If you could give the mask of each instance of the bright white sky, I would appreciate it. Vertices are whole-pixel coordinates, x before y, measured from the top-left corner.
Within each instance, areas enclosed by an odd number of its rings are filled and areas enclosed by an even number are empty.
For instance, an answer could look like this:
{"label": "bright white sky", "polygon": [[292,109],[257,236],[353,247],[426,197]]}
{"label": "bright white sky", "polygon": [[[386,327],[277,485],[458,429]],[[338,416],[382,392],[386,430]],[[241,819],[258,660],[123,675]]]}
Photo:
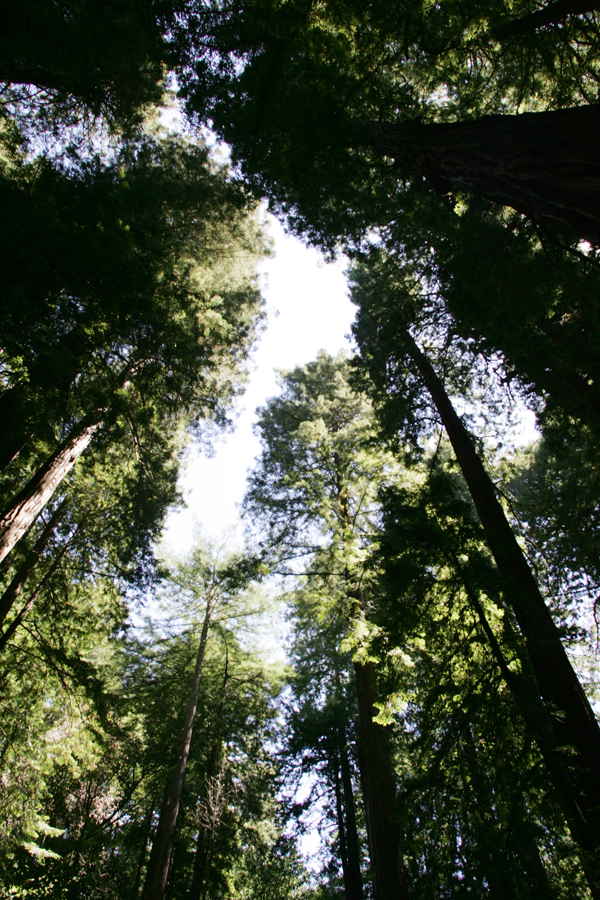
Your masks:
{"label": "bright white sky", "polygon": [[298,239],[285,234],[280,224],[270,217],[270,226],[275,246],[275,257],[267,260],[262,267],[263,294],[267,303],[267,327],[254,354],[250,380],[245,393],[238,402],[235,432],[226,435],[215,443],[215,455],[210,459],[200,450],[193,449],[183,477],[183,487],[187,508],[173,513],[169,516],[165,538],[169,549],[178,555],[184,555],[190,547],[195,526],[199,524],[206,535],[217,537],[238,523],[238,506],[244,496],[246,475],[261,447],[252,430],[256,408],[278,392],[276,369],[290,369],[315,359],[319,350],[324,349],[333,354],[350,346],[347,338],[355,310],[348,298],[343,259],[327,265],[318,251],[306,248]]}

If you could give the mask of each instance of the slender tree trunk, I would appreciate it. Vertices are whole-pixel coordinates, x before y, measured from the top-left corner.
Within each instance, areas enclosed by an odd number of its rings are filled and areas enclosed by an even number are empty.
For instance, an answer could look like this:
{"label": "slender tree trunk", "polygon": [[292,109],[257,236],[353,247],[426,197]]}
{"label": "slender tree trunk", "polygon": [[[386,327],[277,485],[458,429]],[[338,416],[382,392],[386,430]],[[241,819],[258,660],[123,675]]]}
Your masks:
{"label": "slender tree trunk", "polygon": [[346,829],[342,797],[342,787],[339,766],[339,760],[336,760],[335,782],[334,786],[336,803],[336,814],[338,829],[338,837],[342,867],[345,900],[350,900],[352,893],[352,887],[349,872],[349,865],[346,835]]}
{"label": "slender tree trunk", "polygon": [[[190,889],[189,900],[200,900],[206,872],[206,867],[215,832],[201,822],[199,830],[191,884]],[[221,734],[218,734],[211,748],[208,758],[208,763],[205,776],[205,796],[211,782],[217,774],[222,750]],[[229,677],[228,651],[226,650],[225,668],[221,692],[221,700],[215,721],[222,722],[227,692]]]}
{"label": "slender tree trunk", "polygon": [[89,445],[101,423],[95,416],[93,421],[87,420],[80,424],[52,455],[14,499],[0,519],[0,562],[8,555],[15,545],[26,532],[51,498],[57,488]]}
{"label": "slender tree trunk", "polygon": [[59,566],[68,548],[71,538],[68,539],[62,547],[54,560],[38,585],[19,612],[0,636],[0,653],[2,651],[21,623],[48,582]]}
{"label": "slender tree trunk", "polygon": [[569,17],[573,15],[583,15],[597,10],[600,5],[597,0],[558,0],[558,2],[550,3],[524,16],[507,23],[494,31],[491,36],[496,40],[501,41],[509,37],[529,34],[537,29],[545,26],[561,24]]}
{"label": "slender tree trunk", "polygon": [[173,782],[161,812],[149,860],[142,900],[163,900],[165,894],[182,792],[189,755],[205,651],[213,605],[213,599],[209,595],[201,635],[192,684]]}
{"label": "slender tree trunk", "polygon": [[[487,541],[505,585],[504,598],[511,605],[524,638],[541,697],[551,717],[555,748],[549,755],[554,758],[551,770],[555,786],[570,810],[569,821],[573,835],[582,850],[582,860],[594,897],[600,897],[600,730],[594,714],[563,647],[559,633],[495,493],[494,485],[485,471],[466,429],[463,425],[430,362],[407,331],[403,337],[405,346],[429,391],[447,432],[478,513]],[[548,748],[540,746],[544,756]]]}
{"label": "slender tree trunk", "polygon": [[400,170],[408,176],[421,173],[439,193],[469,192],[510,207],[540,222],[562,226],[596,245],[600,243],[600,105],[595,104],[573,108],[515,115],[495,115],[464,122],[423,124],[419,122],[369,122],[357,126],[356,141],[373,147],[381,153],[395,160]]}
{"label": "slender tree trunk", "polygon": [[34,546],[25,559],[24,563],[14,576],[10,583],[0,598],[0,630],[13,605],[19,596],[25,583],[34,569],[54,532],[55,528],[65,511],[66,507],[66,497],[59,505],[42,531]]}
{"label": "slender tree trunk", "polygon": [[340,765],[343,805],[345,813],[345,828],[347,855],[348,871],[344,876],[346,900],[363,900],[363,887],[362,883],[360,846],[356,821],[356,809],[347,746],[344,733],[342,731],[340,749]]}
{"label": "slender tree trunk", "polygon": [[210,847],[212,840],[212,836],[207,827],[201,826],[198,835],[194,860],[194,864],[190,889],[189,900],[200,900],[205,877]]}
{"label": "slender tree trunk", "polygon": [[359,717],[360,765],[375,900],[405,900],[408,896],[404,875],[400,829],[395,816],[394,801],[396,792],[386,731],[383,726],[373,721],[377,711],[374,705],[376,698],[374,668],[372,664],[355,662],[354,667],[357,688]]}
{"label": "slender tree trunk", "polygon": [[151,834],[152,819],[154,811],[154,800],[151,800],[144,821],[144,835],[137,866],[136,872],[136,876],[132,892],[134,900],[138,897],[143,869],[146,857],[146,853]]}
{"label": "slender tree trunk", "polygon": [[[45,413],[60,413],[64,410],[69,389],[76,377],[81,371],[83,361],[95,349],[83,321],[59,338],[57,343],[46,354],[40,353],[29,368],[26,386],[22,384],[16,384],[0,395],[0,469],[5,468],[16,456],[34,433],[39,433],[40,423],[44,421]],[[54,363],[60,358],[60,368]],[[49,372],[52,377],[49,384]]]}
{"label": "slender tree trunk", "polygon": [[0,394],[0,470],[5,469],[17,455],[31,437],[33,433],[33,428],[27,417],[18,389],[14,387]]}

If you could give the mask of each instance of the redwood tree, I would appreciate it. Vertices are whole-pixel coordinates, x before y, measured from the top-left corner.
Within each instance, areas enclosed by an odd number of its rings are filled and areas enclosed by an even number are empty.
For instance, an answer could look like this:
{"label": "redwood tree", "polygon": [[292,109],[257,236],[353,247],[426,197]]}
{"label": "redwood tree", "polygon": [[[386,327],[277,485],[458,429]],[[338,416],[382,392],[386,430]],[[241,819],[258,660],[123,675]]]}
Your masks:
{"label": "redwood tree", "polygon": [[[431,362],[413,338],[407,325],[407,309],[412,308],[413,317],[419,288],[415,286],[412,294],[407,280],[403,286],[394,261],[374,251],[370,264],[355,270],[353,296],[359,308],[356,333],[381,406],[385,408],[388,428],[397,414],[396,429],[401,432],[405,424],[400,413],[410,392],[415,397],[425,388],[446,430],[482,525],[485,536],[501,577],[503,603],[512,609],[524,640],[539,694],[520,704],[540,747],[566,814],[574,838],[580,846],[582,861],[593,895],[600,896],[600,878],[598,864],[600,849],[600,791],[600,728],[590,704],[562,644],[560,633],[542,596],[533,573],[518,543],[468,430],[455,410],[442,381]],[[542,712],[536,712],[540,698],[543,704]]]}

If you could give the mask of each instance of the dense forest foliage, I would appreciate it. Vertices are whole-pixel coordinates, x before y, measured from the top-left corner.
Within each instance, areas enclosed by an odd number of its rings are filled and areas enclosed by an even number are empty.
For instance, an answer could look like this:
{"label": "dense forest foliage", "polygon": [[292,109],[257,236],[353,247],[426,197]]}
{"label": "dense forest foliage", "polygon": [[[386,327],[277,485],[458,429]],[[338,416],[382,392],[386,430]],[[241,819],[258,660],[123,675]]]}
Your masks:
{"label": "dense forest foliage", "polygon": [[[600,572],[600,304],[600,15],[590,0],[442,0],[438,3],[341,0],[63,0],[9,0],[0,33],[0,161],[2,305],[0,349],[0,897],[69,900],[218,900],[431,900],[466,897],[496,900],[600,900],[600,729],[597,721]],[[188,558],[167,558],[159,548],[166,515],[180,501],[179,475],[186,448],[227,427],[265,317],[256,268],[269,251],[260,203],[328,257],[346,253],[350,296],[356,307],[354,356],[326,354],[281,374],[279,393],[256,413],[262,451],[249,478],[243,508],[248,535],[244,548],[198,536]],[[287,624],[287,664],[272,663],[264,637],[284,609]],[[540,437],[532,446],[516,446],[513,424],[526,407],[536,413]],[[320,835],[316,861],[302,858],[300,838]],[[229,167],[210,149],[216,138],[230,145]],[[175,108],[185,125],[174,133],[161,124]]]}

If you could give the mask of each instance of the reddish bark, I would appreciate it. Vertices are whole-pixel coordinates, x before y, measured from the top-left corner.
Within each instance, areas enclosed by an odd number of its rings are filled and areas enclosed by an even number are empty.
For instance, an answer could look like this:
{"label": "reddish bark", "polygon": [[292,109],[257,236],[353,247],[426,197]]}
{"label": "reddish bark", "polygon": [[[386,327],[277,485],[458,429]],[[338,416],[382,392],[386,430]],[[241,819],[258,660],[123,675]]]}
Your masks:
{"label": "reddish bark", "polygon": [[0,519],[0,562],[4,559],[30,527],[51,498],[57,488],[89,445],[101,422],[97,420],[82,422],[52,455],[14,499]]}

